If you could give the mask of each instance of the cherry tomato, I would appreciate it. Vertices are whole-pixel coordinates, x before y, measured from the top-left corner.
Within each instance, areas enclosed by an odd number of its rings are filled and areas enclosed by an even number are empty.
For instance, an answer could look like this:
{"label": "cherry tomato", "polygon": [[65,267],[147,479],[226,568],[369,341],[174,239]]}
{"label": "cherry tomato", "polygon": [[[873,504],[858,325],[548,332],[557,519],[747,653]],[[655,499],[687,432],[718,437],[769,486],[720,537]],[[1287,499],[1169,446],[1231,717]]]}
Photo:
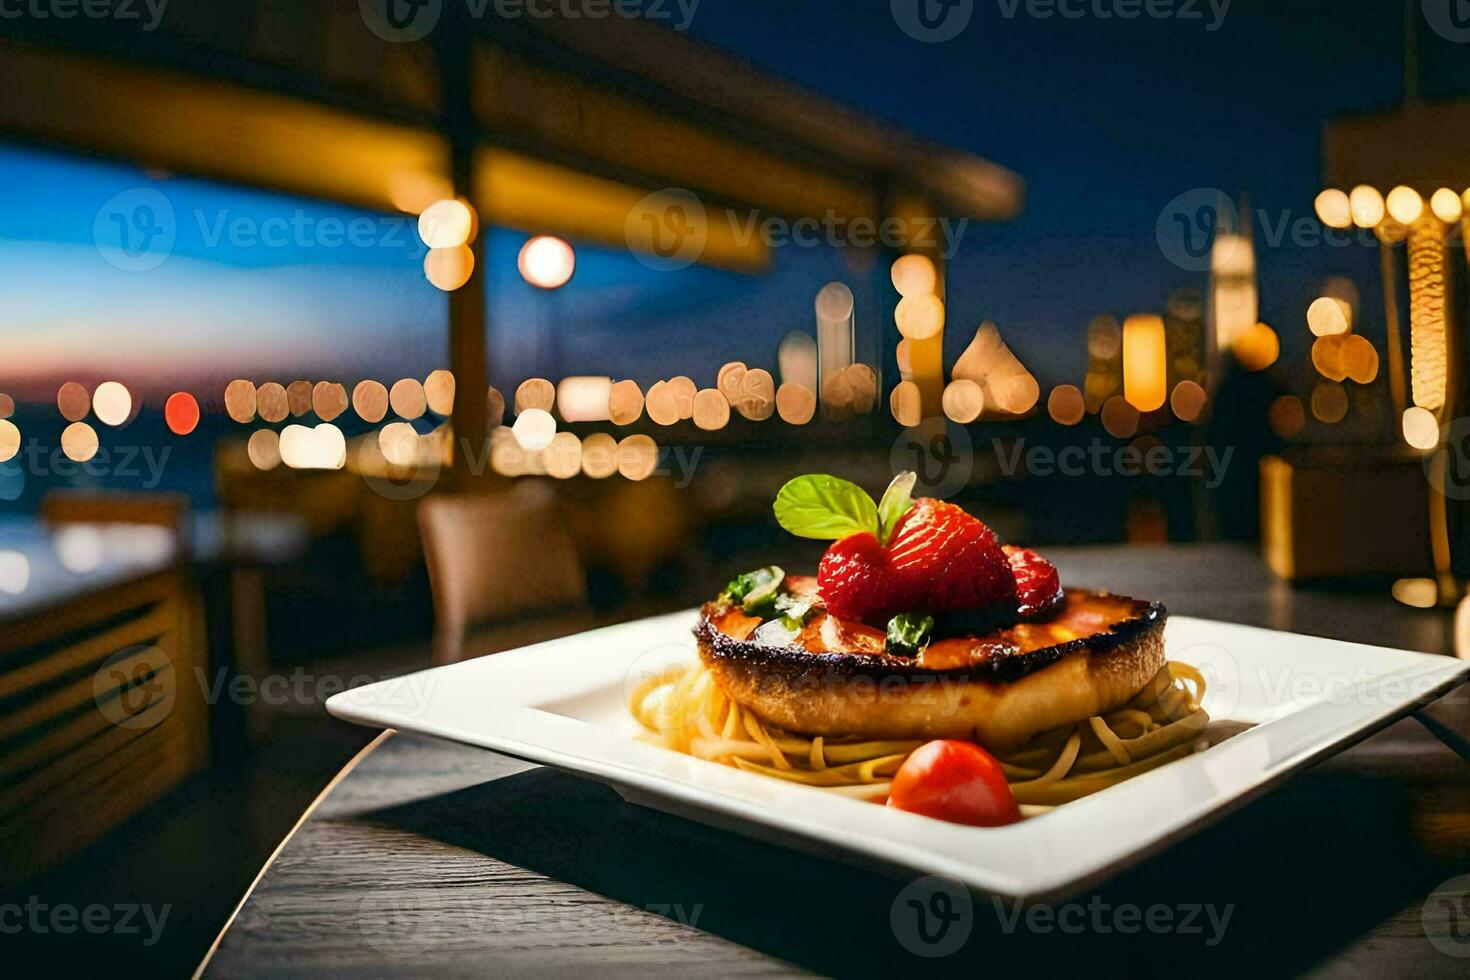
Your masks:
{"label": "cherry tomato", "polygon": [[1013,823],[1020,819],[1019,808],[999,762],[981,747],[971,742],[956,740],[935,740],[920,746],[904,762],[893,779],[888,802],[889,806],[938,819],[967,825],[992,827]]}

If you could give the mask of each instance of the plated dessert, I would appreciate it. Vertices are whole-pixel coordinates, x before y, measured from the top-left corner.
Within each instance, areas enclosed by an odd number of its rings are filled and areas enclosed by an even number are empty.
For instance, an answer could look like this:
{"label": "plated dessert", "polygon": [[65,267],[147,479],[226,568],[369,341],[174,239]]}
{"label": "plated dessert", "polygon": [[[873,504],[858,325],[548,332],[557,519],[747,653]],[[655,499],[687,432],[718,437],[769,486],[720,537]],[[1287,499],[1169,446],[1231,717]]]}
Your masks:
{"label": "plated dessert", "polygon": [[992,827],[1085,796],[1205,747],[1204,679],[1192,666],[1165,661],[1166,610],[1158,603],[1061,585],[1055,566],[1032,550],[1001,545],[990,528],[952,503],[911,496],[916,477],[906,472],[895,479],[878,502],[852,483],[821,474],[800,477],[783,486],[773,507],[780,525],[800,537],[833,540],[813,576],[791,575],[772,565],[739,576],[703,608],[695,630],[700,664],[670,668],[635,685],[628,701],[650,741],[700,758],[960,823]]}

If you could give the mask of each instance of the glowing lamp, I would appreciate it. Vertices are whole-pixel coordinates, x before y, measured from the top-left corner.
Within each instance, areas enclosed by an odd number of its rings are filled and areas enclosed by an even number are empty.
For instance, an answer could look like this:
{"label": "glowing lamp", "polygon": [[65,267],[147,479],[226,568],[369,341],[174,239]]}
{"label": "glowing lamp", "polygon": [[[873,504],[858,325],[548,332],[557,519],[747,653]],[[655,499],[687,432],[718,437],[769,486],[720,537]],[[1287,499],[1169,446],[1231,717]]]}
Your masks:
{"label": "glowing lamp", "polygon": [[447,292],[459,289],[469,280],[474,268],[474,253],[467,245],[462,244],[454,247],[432,248],[425,257],[424,268],[426,278],[437,288]]}
{"label": "glowing lamp", "polygon": [[1435,191],[1430,200],[1430,207],[1435,216],[1445,223],[1452,223],[1460,219],[1464,212],[1464,208],[1461,196],[1452,190],[1442,187]]}
{"label": "glowing lamp", "polygon": [[418,228],[421,239],[431,248],[452,248],[464,245],[468,242],[473,231],[475,219],[473,213],[466,203],[457,199],[443,199],[430,205],[419,215]]}
{"label": "glowing lamp", "polygon": [[1344,302],[1332,297],[1322,296],[1312,302],[1307,311],[1307,318],[1309,329],[1314,336],[1321,337],[1346,333],[1350,325],[1349,321],[1350,309]]}
{"label": "glowing lamp", "polygon": [[1415,449],[1428,450],[1435,449],[1439,441],[1439,425],[1433,413],[1421,407],[1414,406],[1406,409],[1402,417],[1402,431],[1405,441]]}
{"label": "glowing lamp", "polygon": [[1344,229],[1352,226],[1352,214],[1348,195],[1340,189],[1326,189],[1318,195],[1314,203],[1315,212],[1322,223],[1331,228]]}
{"label": "glowing lamp", "polygon": [[1167,399],[1165,328],[1162,318],[1154,315],[1138,315],[1127,318],[1123,326],[1123,358],[1124,396],[1127,402],[1141,412],[1153,411],[1161,407]]}
{"label": "glowing lamp", "polygon": [[543,235],[531,238],[523,245],[518,258],[518,269],[525,282],[542,289],[551,290],[559,288],[569,281],[575,270],[575,251],[569,243],[555,236]]}
{"label": "glowing lamp", "polygon": [[1382,221],[1385,211],[1385,205],[1382,196],[1375,188],[1365,185],[1355,186],[1349,195],[1350,211],[1353,223],[1360,228],[1372,228]]}
{"label": "glowing lamp", "polygon": [[1403,224],[1408,225],[1417,220],[1423,212],[1425,203],[1417,191],[1401,184],[1390,191],[1386,200],[1386,209],[1393,218]]}
{"label": "glowing lamp", "polygon": [[896,324],[899,331],[905,338],[912,340],[924,340],[937,336],[943,329],[945,318],[944,303],[931,293],[905,296],[898,303],[895,313]]}
{"label": "glowing lamp", "polygon": [[891,268],[891,277],[896,290],[904,297],[934,293],[937,285],[937,272],[933,262],[926,256],[919,254],[909,254],[896,259]]}
{"label": "glowing lamp", "polygon": [[165,420],[168,427],[175,435],[187,435],[193,432],[200,419],[200,410],[197,400],[188,392],[176,392],[169,397],[165,404]]}

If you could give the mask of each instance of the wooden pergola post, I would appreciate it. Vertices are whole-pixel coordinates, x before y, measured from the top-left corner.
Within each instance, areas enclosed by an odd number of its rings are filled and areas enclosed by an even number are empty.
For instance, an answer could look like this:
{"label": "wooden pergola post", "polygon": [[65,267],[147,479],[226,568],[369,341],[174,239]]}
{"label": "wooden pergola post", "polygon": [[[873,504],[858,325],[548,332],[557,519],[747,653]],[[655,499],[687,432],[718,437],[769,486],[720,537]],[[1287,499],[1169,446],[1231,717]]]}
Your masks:
{"label": "wooden pergola post", "polygon": [[458,5],[446,5],[436,39],[444,111],[443,126],[449,145],[451,177],[455,194],[469,204],[477,216],[475,233],[469,244],[474,256],[473,270],[463,287],[448,293],[448,359],[456,383],[451,422],[453,437],[452,464],[448,488],[459,493],[469,490],[488,462],[487,392],[486,335],[488,325],[485,256],[486,228],[481,224],[488,211],[477,199],[475,181],[478,134],[471,91],[474,33],[465,8]]}

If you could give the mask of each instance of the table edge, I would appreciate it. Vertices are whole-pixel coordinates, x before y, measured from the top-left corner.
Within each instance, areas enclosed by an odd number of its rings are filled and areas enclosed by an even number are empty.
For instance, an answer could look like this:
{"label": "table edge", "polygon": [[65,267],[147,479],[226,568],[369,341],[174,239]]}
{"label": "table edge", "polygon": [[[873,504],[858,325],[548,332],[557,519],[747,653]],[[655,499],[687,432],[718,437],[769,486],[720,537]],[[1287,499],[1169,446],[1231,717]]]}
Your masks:
{"label": "table edge", "polygon": [[353,772],[357,766],[381,745],[398,733],[392,728],[382,731],[369,743],[359,750],[328,782],[315,797],[268,857],[247,888],[213,941],[192,976],[192,980],[200,980],[244,906],[251,898],[256,889],[277,860],[301,829],[335,788]]}

